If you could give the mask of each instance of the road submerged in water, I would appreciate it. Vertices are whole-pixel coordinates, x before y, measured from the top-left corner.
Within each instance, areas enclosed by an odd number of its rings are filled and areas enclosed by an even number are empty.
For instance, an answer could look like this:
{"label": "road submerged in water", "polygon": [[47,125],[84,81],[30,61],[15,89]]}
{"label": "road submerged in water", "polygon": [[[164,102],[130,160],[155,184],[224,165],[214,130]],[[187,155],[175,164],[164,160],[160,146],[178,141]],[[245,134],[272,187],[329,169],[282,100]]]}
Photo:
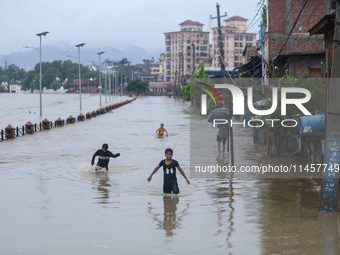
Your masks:
{"label": "road submerged in water", "polygon": [[[318,209],[320,179],[261,178],[250,174],[220,174],[214,177],[190,176],[190,104],[167,97],[140,97],[132,103],[90,120],[6,141],[0,143],[0,184],[2,188],[0,218],[2,229],[0,236],[1,254],[89,254],[278,254],[339,254],[338,213],[320,213]],[[0,94],[1,130],[8,125],[20,126],[29,121],[39,123],[39,116],[32,114],[38,111],[38,95]],[[150,183],[145,180],[164,157],[164,150],[169,147],[174,150],[174,156],[192,183],[188,186],[181,174],[177,175],[181,194],[177,196],[163,196],[162,191],[162,170],[157,171]],[[267,160],[265,146],[252,144],[252,129],[234,129],[235,159],[236,164],[255,165]],[[78,116],[79,112],[79,95],[43,95],[43,117],[52,121],[60,117],[65,120],[69,115]],[[120,157],[111,159],[108,172],[96,173],[90,163],[93,153],[106,142],[113,153],[121,153]],[[83,95],[83,114],[98,107],[100,97]],[[216,136],[218,130],[211,130],[212,142],[206,145],[209,150],[217,153]],[[170,135],[160,138],[154,133],[162,122]],[[223,164],[228,162],[228,153],[219,156],[212,162]],[[273,164],[282,164],[296,159],[282,157],[269,162]],[[110,104],[128,99],[123,97],[114,99]]]}

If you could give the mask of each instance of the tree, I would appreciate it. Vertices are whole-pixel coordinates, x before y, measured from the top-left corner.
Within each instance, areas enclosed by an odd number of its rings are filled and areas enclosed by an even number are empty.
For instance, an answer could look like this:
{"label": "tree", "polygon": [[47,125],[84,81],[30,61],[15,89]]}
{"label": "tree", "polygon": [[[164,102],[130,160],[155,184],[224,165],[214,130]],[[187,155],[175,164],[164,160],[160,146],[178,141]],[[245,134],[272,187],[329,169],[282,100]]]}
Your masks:
{"label": "tree", "polygon": [[127,86],[126,89],[127,91],[132,92],[137,92],[139,96],[140,91],[141,92],[144,92],[148,90],[149,82],[147,81],[142,81],[141,79],[137,79],[135,80],[129,81]]}
{"label": "tree", "polygon": [[93,78],[91,79],[97,79],[97,81],[99,76],[97,71],[93,71],[91,72],[86,73],[84,77],[87,79]]}
{"label": "tree", "polygon": [[190,77],[190,81],[188,85],[184,86],[182,90],[182,96],[184,100],[189,101],[190,101],[190,85],[197,83],[198,80],[203,79],[207,79],[210,81],[205,81],[211,84],[209,76],[204,72],[205,67],[203,62],[200,62],[199,65],[200,69],[199,70],[194,72],[194,74]]}
{"label": "tree", "polygon": [[45,79],[46,81],[49,86],[50,88],[52,84],[56,79],[56,77],[61,78],[61,74],[62,75],[58,68],[50,66],[52,67],[48,68],[44,74]]}
{"label": "tree", "polygon": [[118,64],[117,70],[117,74],[118,84],[120,84],[124,83],[124,77],[129,77],[128,71],[128,67],[122,64],[120,64],[119,66]]}

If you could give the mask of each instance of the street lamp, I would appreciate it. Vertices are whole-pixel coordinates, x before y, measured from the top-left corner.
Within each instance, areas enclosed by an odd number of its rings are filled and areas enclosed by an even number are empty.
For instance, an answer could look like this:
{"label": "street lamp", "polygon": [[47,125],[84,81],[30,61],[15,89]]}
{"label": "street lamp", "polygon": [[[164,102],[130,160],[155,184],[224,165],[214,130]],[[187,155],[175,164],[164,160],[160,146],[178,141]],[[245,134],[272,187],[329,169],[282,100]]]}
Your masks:
{"label": "street lamp", "polygon": [[40,83],[39,89],[40,87],[40,117],[42,117],[42,74],[41,57],[41,51],[42,45],[41,47],[42,41],[42,37],[40,36],[46,36],[49,32],[46,31],[41,33],[35,34],[40,37],[40,49],[39,47],[40,55],[40,80],[39,85]]}
{"label": "street lamp", "polygon": [[104,85],[105,89],[105,103],[107,103],[107,75],[108,71],[107,67],[107,63],[109,59],[105,59],[105,87]]}
{"label": "street lamp", "polygon": [[101,88],[102,90],[101,83],[101,64],[100,55],[104,53],[106,52],[103,51],[98,53],[97,53],[99,56],[99,82],[100,96],[100,107],[102,106],[101,99]]}
{"label": "street lamp", "polygon": [[79,70],[79,85],[80,101],[80,110],[82,110],[81,94],[82,90],[81,92],[81,78],[80,63],[80,47],[82,47],[86,44],[84,43],[80,43],[82,44],[75,45],[75,47],[78,47],[78,54]]}

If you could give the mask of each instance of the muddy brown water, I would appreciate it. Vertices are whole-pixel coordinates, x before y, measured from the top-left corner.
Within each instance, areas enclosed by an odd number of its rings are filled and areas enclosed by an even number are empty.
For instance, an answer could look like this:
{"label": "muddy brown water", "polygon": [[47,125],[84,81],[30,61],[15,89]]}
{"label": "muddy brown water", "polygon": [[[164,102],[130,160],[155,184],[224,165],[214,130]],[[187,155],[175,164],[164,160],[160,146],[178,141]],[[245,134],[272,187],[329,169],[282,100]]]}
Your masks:
{"label": "muddy brown water", "polygon": [[[322,213],[318,211],[320,183],[318,179],[260,178],[255,175],[222,174],[212,178],[200,176],[190,177],[190,123],[189,104],[166,97],[141,97],[132,103],[96,118],[18,138],[0,143],[0,185],[1,189],[0,202],[0,254],[192,254],[339,254],[338,213]],[[8,125],[21,126],[28,122],[37,123],[41,120],[37,114],[39,110],[39,94],[0,94],[0,130]],[[149,184],[146,179],[164,156],[164,150],[170,146],[174,151],[174,159],[178,160],[191,182],[188,186],[182,176],[178,174],[181,196],[162,196],[162,173],[160,168]],[[65,119],[70,115],[79,115],[79,95],[48,95],[43,95],[43,117],[53,121],[60,117]],[[238,144],[235,149],[235,162],[257,164],[266,159],[266,146],[252,144],[252,129],[234,129],[235,140]],[[114,153],[120,152],[122,156],[110,160],[108,172],[96,173],[90,163],[92,155],[104,142],[109,144],[109,149]],[[83,113],[99,108],[99,96],[83,95]],[[169,137],[158,138],[155,133],[161,122],[169,132]],[[214,162],[228,161],[228,153],[224,156],[216,157]],[[287,158],[275,159],[272,164],[285,163]],[[114,98],[110,104],[130,98]],[[217,151],[215,144],[210,147]]]}

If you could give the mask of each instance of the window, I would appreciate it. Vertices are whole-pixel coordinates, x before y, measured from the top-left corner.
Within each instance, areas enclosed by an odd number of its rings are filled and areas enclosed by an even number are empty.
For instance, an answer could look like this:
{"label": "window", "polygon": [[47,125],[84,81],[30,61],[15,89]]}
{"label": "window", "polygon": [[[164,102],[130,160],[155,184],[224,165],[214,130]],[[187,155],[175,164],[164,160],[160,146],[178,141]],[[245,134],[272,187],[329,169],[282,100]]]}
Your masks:
{"label": "window", "polygon": [[197,40],[197,44],[199,44],[199,40]]}
{"label": "window", "polygon": [[189,65],[187,65],[187,68],[190,69],[192,67]]}
{"label": "window", "polygon": [[200,50],[206,51],[207,50],[207,46],[200,46]]}
{"label": "window", "polygon": [[170,39],[170,35],[168,35],[167,34],[166,39]]}
{"label": "window", "polygon": [[187,55],[190,56],[191,54],[190,50],[189,52],[188,50]]}
{"label": "window", "polygon": [[254,52],[250,52],[250,56],[254,56]]}
{"label": "window", "polygon": [[240,43],[240,47],[243,47],[243,43],[241,41]]}
{"label": "window", "polygon": [[170,41],[168,41],[167,40],[166,45],[171,45]]}
{"label": "window", "polygon": [[238,67],[238,63],[236,62],[234,62],[234,67]]}
{"label": "window", "polygon": [[170,69],[170,65],[167,65],[167,69]]}
{"label": "window", "polygon": [[191,49],[190,46],[187,46],[187,50],[190,50]]}
{"label": "window", "polygon": [[250,41],[254,40],[253,39],[253,36],[250,36]]}
{"label": "window", "polygon": [[239,60],[237,55],[236,57],[235,55],[235,61],[238,60]]}
{"label": "window", "polygon": [[239,50],[237,49],[235,49],[235,54],[239,54]]}
{"label": "window", "polygon": [[238,40],[239,38],[238,34],[237,36],[236,34],[234,37],[235,40]]}
{"label": "window", "polygon": [[241,56],[243,55],[239,56],[239,60],[242,61],[243,61],[243,56]]}
{"label": "window", "polygon": [[203,44],[207,44],[208,43],[205,39],[205,41],[203,41]]}
{"label": "window", "polygon": [[190,58],[189,59],[188,57],[187,62],[190,62]]}
{"label": "window", "polygon": [[240,35],[240,40],[243,40],[243,35]]}
{"label": "window", "polygon": [[166,50],[169,51],[170,51],[170,47],[167,47]]}
{"label": "window", "polygon": [[246,36],[246,41],[249,41],[249,36]]}
{"label": "window", "polygon": [[235,42],[235,47],[239,47],[239,43],[237,42]]}

